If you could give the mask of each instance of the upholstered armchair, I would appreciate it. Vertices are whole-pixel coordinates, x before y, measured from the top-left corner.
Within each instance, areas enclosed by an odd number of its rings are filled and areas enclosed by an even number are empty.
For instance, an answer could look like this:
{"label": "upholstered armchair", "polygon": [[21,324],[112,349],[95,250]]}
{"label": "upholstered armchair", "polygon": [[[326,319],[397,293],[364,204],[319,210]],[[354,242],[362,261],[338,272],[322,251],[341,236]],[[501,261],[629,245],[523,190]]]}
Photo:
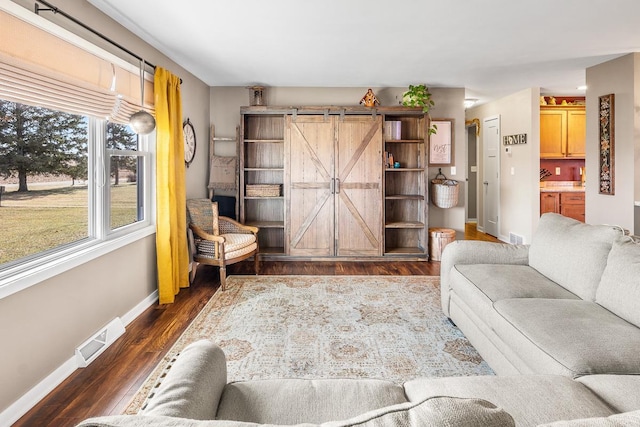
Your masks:
{"label": "upholstered armchair", "polygon": [[226,266],[254,256],[254,263],[255,273],[259,275],[259,264],[258,227],[248,226],[239,223],[228,217],[218,216],[218,204],[207,199],[188,199],[187,204],[187,215],[189,242],[191,257],[193,263],[189,282],[193,281],[199,263],[220,267],[220,276],[221,288],[224,292],[226,286]]}

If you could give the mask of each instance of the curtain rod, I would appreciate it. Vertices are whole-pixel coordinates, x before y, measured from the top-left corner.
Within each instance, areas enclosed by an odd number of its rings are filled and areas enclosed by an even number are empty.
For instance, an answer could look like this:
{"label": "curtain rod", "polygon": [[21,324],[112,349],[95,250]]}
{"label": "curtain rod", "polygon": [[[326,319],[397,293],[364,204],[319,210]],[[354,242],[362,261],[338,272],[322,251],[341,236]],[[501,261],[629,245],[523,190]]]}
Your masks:
{"label": "curtain rod", "polygon": [[[34,11],[37,16],[40,11],[50,11],[55,14],[59,14],[78,25],[89,31],[100,38],[127,53],[140,61],[144,61],[145,64],[155,69],[155,65],[148,62],[138,55],[99,32],[90,27],[51,4],[44,0],[36,0]],[[38,3],[44,4],[48,8],[41,8]]]}

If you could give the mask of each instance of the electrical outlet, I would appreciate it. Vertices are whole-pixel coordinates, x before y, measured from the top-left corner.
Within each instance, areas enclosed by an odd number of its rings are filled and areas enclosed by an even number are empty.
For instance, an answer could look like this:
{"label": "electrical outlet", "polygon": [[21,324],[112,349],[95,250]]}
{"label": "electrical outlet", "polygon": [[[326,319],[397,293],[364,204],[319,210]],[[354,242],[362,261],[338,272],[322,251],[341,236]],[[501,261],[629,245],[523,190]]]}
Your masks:
{"label": "electrical outlet", "polygon": [[561,169],[560,167],[556,167],[555,169],[555,173],[556,175],[560,175],[561,173]]}
{"label": "electrical outlet", "polygon": [[511,173],[511,175],[515,175],[515,167],[511,167],[510,171]]}
{"label": "electrical outlet", "polygon": [[455,166],[452,166],[450,169],[450,174],[452,175],[456,175],[456,173],[457,171]]}

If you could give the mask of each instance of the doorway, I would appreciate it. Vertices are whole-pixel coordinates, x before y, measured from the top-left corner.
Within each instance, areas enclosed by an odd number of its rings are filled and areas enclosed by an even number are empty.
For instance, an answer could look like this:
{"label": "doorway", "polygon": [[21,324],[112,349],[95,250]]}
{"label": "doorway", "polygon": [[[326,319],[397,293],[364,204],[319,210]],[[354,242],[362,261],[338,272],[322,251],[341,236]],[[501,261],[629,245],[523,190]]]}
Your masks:
{"label": "doorway", "polygon": [[498,116],[483,119],[483,232],[498,238],[499,230],[500,175],[500,118]]}
{"label": "doorway", "polygon": [[478,197],[478,161],[477,157],[478,145],[479,122],[476,118],[471,124],[466,127],[467,143],[467,170],[466,189],[465,193],[467,198],[466,201],[466,223],[473,222],[477,222],[478,217],[477,213]]}

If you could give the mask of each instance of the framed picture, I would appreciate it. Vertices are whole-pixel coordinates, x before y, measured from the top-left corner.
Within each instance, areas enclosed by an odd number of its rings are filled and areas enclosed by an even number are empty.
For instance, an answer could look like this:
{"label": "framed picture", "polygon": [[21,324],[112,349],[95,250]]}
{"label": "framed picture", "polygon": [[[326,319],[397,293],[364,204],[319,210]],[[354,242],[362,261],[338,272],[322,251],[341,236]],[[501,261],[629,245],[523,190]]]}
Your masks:
{"label": "framed picture", "polygon": [[431,121],[431,126],[436,128],[436,133],[429,136],[429,165],[451,165],[453,162],[453,119],[435,119]]}
{"label": "framed picture", "polygon": [[615,115],[614,105],[615,99],[614,94],[599,96],[599,194],[615,195],[615,168],[614,159],[615,137],[614,133]]}

